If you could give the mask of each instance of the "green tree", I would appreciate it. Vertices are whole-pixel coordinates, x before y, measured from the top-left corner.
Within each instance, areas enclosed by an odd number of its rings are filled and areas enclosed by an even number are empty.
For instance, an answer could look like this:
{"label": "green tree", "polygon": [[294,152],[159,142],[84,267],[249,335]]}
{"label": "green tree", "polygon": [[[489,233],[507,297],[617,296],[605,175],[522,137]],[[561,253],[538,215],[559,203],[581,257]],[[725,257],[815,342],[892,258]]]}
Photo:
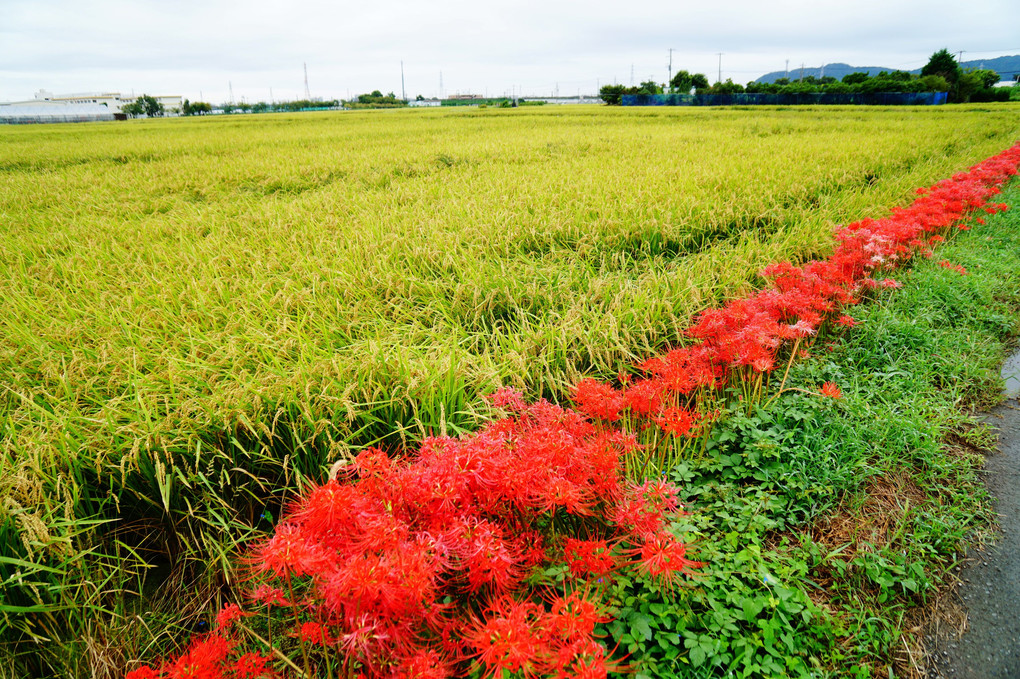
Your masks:
{"label": "green tree", "polygon": [[638,90],[638,94],[653,95],[662,93],[662,87],[657,83],[651,80],[649,80],[641,83]]}
{"label": "green tree", "polygon": [[920,81],[924,87],[923,91],[934,92],[949,92],[952,87],[950,83],[943,77],[938,75],[928,75],[920,77]]}
{"label": "green tree", "polygon": [[600,88],[599,95],[602,100],[608,105],[620,105],[623,94],[627,93],[627,88],[622,85],[605,85]]}
{"label": "green tree", "polygon": [[792,82],[780,88],[779,92],[782,94],[801,94],[814,93],[818,91],[818,89],[814,84],[807,82]]}
{"label": "green tree", "polygon": [[921,76],[938,75],[946,79],[951,85],[955,85],[959,80],[961,73],[961,69],[953,55],[945,48],[934,53],[930,58],[929,61],[921,70]]}
{"label": "green tree", "polygon": [[850,84],[838,81],[824,84],[823,91],[827,93],[838,94],[844,94],[851,93],[853,89]]}
{"label": "green tree", "polygon": [[989,69],[977,69],[968,72],[977,76],[982,83],[985,89],[994,87],[999,81],[999,75],[996,71]]}
{"label": "green tree", "polygon": [[842,82],[851,86],[858,85],[864,82],[870,78],[869,74],[865,72],[854,72],[846,75],[842,78]]}
{"label": "green tree", "polygon": [[681,70],[674,75],[670,82],[670,87],[683,93],[688,93],[692,89],[701,89],[710,87],[707,78],[704,74],[697,73],[692,74],[685,70]]}
{"label": "green tree", "polygon": [[164,112],[164,108],[162,104],[152,96],[144,94],[135,101],[141,105],[145,115],[148,117],[154,117],[161,116]]}
{"label": "green tree", "polygon": [[979,101],[992,101],[997,99],[996,94],[991,90],[999,79],[998,73],[988,69],[971,69],[962,73],[957,83],[956,98],[958,102]]}
{"label": "green tree", "polygon": [[145,111],[144,107],[138,100],[124,105],[121,108],[122,113],[134,117],[144,115]]}
{"label": "green tree", "polygon": [[710,89],[710,93],[715,94],[729,94],[744,93],[744,88],[739,84],[733,83],[732,79],[728,79],[724,82],[716,82]]}

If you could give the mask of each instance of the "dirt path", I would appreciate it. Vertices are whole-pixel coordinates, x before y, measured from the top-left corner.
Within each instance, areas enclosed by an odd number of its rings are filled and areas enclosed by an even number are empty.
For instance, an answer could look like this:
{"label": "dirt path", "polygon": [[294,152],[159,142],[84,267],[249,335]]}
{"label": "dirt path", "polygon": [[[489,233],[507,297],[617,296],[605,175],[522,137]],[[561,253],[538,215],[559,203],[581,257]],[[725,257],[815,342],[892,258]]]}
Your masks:
{"label": "dirt path", "polygon": [[959,592],[960,604],[966,613],[966,630],[962,637],[947,635],[945,630],[934,640],[932,676],[947,679],[1020,679],[1020,350],[1006,361],[1002,371],[1009,399],[984,419],[1000,431],[1000,449],[987,458],[984,471],[987,488],[996,501],[995,509],[1000,516],[1001,534],[999,540],[986,550],[971,552],[959,574],[962,582]]}

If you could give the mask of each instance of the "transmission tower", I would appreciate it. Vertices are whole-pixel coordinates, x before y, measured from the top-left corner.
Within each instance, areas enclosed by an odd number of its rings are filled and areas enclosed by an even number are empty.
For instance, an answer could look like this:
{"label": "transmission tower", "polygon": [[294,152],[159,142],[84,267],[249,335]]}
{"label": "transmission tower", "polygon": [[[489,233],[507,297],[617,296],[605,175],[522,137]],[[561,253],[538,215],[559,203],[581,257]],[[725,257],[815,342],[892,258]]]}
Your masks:
{"label": "transmission tower", "polygon": [[304,91],[305,99],[309,101],[311,100],[310,89],[309,89],[307,69],[307,64],[303,62],[304,72]]}

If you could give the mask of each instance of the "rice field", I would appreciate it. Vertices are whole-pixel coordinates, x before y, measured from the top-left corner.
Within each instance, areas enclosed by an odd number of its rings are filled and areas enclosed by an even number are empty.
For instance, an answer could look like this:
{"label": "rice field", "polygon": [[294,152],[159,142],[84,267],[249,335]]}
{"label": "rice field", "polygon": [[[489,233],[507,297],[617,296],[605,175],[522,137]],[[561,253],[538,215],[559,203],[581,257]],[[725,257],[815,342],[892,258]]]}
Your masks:
{"label": "rice field", "polygon": [[229,579],[228,556],[236,542],[269,525],[288,492],[366,445],[395,451],[429,433],[458,433],[476,428],[490,414],[480,396],[506,385],[558,400],[583,376],[605,377],[679,342],[693,314],[758,285],[757,274],[768,263],[820,256],[831,250],[833,228],[910,201],[912,190],[953,174],[1011,145],[1020,135],[1015,111],[1004,107],[906,109],[619,110],[600,107],[363,112],[162,120],[94,125],[0,128],[0,329],[2,452],[0,459],[0,573],[10,585],[0,627],[4,639],[54,636],[60,610],[102,608],[146,560],[176,569],[188,561]]}

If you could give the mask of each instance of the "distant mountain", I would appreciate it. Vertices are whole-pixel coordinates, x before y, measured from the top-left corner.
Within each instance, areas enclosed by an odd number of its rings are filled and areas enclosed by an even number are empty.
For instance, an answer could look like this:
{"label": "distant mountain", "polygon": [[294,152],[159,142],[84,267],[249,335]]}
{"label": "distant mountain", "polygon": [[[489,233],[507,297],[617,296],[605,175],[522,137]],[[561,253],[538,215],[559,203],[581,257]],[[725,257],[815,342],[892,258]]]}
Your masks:
{"label": "distant mountain", "polygon": [[[755,82],[764,83],[771,83],[780,78],[789,77],[791,81],[803,77],[812,76],[819,78],[826,76],[830,76],[840,80],[848,74],[858,72],[865,72],[872,76],[876,75],[882,71],[892,72],[897,69],[889,67],[867,66],[853,66],[843,63],[831,63],[821,67],[790,68],[789,74],[785,71],[777,71],[766,74],[758,78]],[[1014,55],[981,60],[966,60],[961,63],[964,68],[982,68],[994,70],[999,74],[1001,80],[1013,80],[1020,72],[1020,55]],[[909,72],[919,75],[921,68]]]}

